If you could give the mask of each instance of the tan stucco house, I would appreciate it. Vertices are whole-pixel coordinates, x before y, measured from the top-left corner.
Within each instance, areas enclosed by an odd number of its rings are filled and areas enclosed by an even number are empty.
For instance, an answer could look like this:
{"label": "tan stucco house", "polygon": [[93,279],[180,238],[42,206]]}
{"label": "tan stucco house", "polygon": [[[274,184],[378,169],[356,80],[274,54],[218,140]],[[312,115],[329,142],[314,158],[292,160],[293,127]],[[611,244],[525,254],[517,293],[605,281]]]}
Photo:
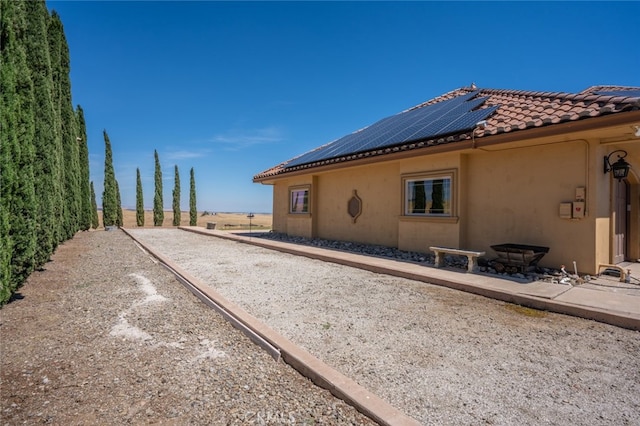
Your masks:
{"label": "tan stucco house", "polygon": [[[612,86],[591,87],[579,93],[566,93],[481,89],[473,85],[452,91],[280,164],[255,176],[253,181],[273,186],[273,230],[291,235],[375,244],[428,253],[430,245],[486,251],[488,258],[493,255],[491,245],[509,243],[549,247],[539,265],[555,268],[575,262],[580,273],[596,274],[601,265],[640,260],[640,88]],[[616,179],[610,165],[627,163],[627,176]]]}

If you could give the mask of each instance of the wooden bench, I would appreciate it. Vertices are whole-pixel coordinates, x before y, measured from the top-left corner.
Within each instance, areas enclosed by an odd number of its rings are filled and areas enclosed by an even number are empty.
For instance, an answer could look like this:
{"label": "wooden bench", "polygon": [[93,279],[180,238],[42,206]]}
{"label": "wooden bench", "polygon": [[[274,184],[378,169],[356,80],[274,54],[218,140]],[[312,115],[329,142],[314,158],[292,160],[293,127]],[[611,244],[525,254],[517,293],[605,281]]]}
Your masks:
{"label": "wooden bench", "polygon": [[444,255],[447,254],[466,256],[468,259],[468,264],[467,266],[468,272],[476,272],[478,269],[477,258],[485,255],[485,251],[476,251],[457,249],[456,248],[438,247],[433,246],[428,248],[435,253],[435,266],[440,267],[444,266]]}

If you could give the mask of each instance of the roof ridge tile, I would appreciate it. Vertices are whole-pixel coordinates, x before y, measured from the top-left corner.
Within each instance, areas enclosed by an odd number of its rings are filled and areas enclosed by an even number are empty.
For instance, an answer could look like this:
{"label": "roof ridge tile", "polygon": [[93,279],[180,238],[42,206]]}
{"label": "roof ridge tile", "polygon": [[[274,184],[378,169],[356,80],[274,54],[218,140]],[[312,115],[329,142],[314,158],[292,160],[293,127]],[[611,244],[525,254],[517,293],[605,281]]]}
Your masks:
{"label": "roof ridge tile", "polygon": [[590,93],[606,91],[619,91],[636,90],[640,90],[640,87],[632,86],[609,85],[600,85],[596,86],[592,86],[587,88],[579,93]]}

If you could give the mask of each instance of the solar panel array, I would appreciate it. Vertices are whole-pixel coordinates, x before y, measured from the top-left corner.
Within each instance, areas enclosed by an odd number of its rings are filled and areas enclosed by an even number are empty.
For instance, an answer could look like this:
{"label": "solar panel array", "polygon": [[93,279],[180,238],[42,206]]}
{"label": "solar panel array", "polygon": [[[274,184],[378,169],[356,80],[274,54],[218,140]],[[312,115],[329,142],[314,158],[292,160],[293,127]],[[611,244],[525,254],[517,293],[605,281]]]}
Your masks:
{"label": "solar panel array", "polygon": [[482,109],[477,109],[489,98],[485,97],[474,99],[479,92],[475,91],[448,100],[406,111],[383,119],[367,127],[291,160],[285,167],[291,167],[314,162],[392,146],[396,145],[459,133],[473,129],[477,123],[489,117],[499,106]]}
{"label": "solar panel array", "polygon": [[640,97],[640,90],[636,89],[632,89],[634,90],[623,90],[607,91],[603,91],[595,92],[596,95],[612,96],[627,97]]}

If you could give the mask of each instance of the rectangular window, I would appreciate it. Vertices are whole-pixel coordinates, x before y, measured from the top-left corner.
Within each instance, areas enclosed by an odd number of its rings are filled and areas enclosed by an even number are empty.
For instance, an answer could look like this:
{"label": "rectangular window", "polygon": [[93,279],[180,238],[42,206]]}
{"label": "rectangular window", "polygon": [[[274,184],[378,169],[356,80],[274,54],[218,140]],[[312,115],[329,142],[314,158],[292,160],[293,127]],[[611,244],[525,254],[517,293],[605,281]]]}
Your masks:
{"label": "rectangular window", "polygon": [[453,216],[453,196],[452,192],[453,184],[453,174],[445,174],[410,177],[404,179],[404,215],[429,216]]}
{"label": "rectangular window", "polygon": [[299,187],[290,189],[290,213],[300,213],[309,214],[309,187],[301,188]]}

